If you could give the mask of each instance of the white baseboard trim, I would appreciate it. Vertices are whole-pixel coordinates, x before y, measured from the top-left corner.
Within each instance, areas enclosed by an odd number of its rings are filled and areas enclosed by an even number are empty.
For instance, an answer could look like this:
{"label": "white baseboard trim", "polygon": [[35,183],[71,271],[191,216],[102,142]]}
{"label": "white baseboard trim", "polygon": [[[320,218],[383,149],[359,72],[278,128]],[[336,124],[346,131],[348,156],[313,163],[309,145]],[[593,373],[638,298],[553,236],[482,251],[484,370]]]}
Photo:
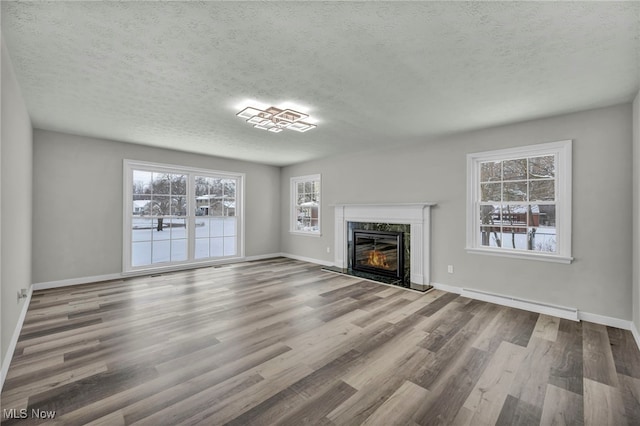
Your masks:
{"label": "white baseboard trim", "polygon": [[618,328],[626,330],[631,330],[631,326],[632,322],[627,320],[620,319],[606,316],[580,311],[579,314],[579,320],[586,321],[602,325]]}
{"label": "white baseboard trim", "polygon": [[436,289],[444,291],[451,293],[460,294],[462,293],[462,288],[438,283],[432,283],[433,287]]}
{"label": "white baseboard trim", "polygon": [[125,277],[120,273],[115,273],[111,274],[84,277],[67,279],[46,282],[36,283],[32,284],[33,290],[44,290],[76,285],[92,283],[104,281],[120,280]]}
{"label": "white baseboard trim", "polygon": [[245,257],[242,261],[256,261],[270,259],[278,257],[283,257],[281,253],[269,253],[271,254],[267,254],[250,256]]}
{"label": "white baseboard trim", "polygon": [[104,281],[120,280],[126,278],[171,272],[174,272],[182,270],[195,269],[217,265],[226,264],[239,263],[249,261],[255,261],[278,257],[282,256],[281,252],[261,255],[249,256],[240,258],[196,264],[186,265],[175,267],[162,268],[151,270],[142,270],[129,273],[117,273],[93,276],[82,277],[45,282],[35,283],[32,286],[33,290],[44,290],[76,285],[94,283]]}
{"label": "white baseboard trim", "polygon": [[0,392],[1,392],[10,366],[17,343],[22,327],[25,318],[28,310],[33,291],[33,288],[29,288],[27,295],[23,303],[22,309],[8,347],[4,355],[0,373]]}
{"label": "white baseboard trim", "polygon": [[287,253],[280,253],[280,256],[286,257],[292,259],[317,264],[324,266],[334,266],[334,263],[330,261],[326,261],[318,259],[310,258],[291,254]]}
{"label": "white baseboard trim", "polygon": [[631,332],[633,336],[637,346],[640,350],[640,334],[634,322],[632,320],[631,325]]}

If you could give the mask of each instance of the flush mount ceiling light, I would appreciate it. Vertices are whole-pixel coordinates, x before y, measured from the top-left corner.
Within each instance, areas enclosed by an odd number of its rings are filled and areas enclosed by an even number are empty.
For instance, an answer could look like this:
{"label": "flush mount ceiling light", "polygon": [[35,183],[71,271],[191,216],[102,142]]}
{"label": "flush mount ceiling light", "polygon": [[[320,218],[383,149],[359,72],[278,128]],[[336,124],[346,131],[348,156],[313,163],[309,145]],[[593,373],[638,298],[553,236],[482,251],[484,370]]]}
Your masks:
{"label": "flush mount ceiling light", "polygon": [[238,117],[245,118],[248,123],[253,124],[255,128],[266,130],[276,133],[282,132],[285,129],[294,130],[300,132],[305,132],[316,127],[316,125],[300,121],[309,117],[309,115],[290,109],[281,109],[272,106],[264,110],[252,107],[248,107],[236,114]]}

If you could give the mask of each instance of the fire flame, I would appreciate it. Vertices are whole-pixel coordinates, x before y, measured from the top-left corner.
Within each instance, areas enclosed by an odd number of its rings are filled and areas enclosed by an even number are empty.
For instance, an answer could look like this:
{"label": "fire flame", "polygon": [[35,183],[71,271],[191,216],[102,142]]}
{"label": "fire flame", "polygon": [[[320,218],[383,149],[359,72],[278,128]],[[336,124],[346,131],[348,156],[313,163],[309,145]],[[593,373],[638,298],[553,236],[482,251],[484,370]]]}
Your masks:
{"label": "fire flame", "polygon": [[381,252],[377,250],[371,250],[368,255],[368,265],[380,268],[384,268],[388,269],[390,266],[387,261],[387,256]]}

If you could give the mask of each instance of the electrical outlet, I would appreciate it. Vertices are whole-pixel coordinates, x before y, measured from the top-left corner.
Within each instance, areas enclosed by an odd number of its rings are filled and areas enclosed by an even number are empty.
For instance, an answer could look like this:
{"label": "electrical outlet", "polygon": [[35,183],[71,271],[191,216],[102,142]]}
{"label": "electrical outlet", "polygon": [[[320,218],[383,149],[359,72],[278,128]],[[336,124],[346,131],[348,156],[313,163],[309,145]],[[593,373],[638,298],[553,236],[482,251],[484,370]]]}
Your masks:
{"label": "electrical outlet", "polygon": [[447,269],[448,273],[452,274],[454,273],[453,266],[454,265],[448,265]]}
{"label": "electrical outlet", "polygon": [[331,249],[328,245],[326,248],[326,252],[329,253],[331,253]]}

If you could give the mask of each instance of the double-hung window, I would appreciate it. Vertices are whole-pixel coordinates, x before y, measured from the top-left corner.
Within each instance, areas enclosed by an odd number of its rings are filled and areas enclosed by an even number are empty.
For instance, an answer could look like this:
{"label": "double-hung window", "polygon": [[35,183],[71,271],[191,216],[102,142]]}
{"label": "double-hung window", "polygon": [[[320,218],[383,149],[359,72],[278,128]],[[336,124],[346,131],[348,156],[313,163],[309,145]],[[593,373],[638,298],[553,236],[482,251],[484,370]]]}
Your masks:
{"label": "double-hung window", "polygon": [[320,190],[321,178],[319,174],[291,178],[291,217],[290,232],[310,235],[320,235],[320,216],[321,212],[320,195]]}
{"label": "double-hung window", "polygon": [[572,259],[571,254],[571,141],[556,142],[487,152],[468,154],[467,250],[471,252],[569,263]]}
{"label": "double-hung window", "polygon": [[124,160],[124,235],[123,266],[125,272],[217,260],[242,256],[242,194],[243,174],[189,168],[177,166]]}

